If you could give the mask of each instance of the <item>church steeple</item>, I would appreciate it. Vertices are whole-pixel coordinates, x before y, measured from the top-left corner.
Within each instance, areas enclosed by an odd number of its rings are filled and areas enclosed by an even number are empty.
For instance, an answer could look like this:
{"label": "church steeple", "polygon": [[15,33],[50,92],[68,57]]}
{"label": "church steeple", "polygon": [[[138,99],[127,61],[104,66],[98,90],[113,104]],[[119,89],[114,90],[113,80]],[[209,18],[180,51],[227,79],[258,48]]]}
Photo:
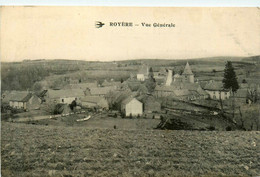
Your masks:
{"label": "church steeple", "polygon": [[183,77],[185,77],[186,80],[191,83],[194,83],[194,75],[192,71],[188,62],[187,61],[183,74],[182,73]]}
{"label": "church steeple", "polygon": [[183,75],[193,75],[192,71],[188,62],[187,62],[184,70]]}

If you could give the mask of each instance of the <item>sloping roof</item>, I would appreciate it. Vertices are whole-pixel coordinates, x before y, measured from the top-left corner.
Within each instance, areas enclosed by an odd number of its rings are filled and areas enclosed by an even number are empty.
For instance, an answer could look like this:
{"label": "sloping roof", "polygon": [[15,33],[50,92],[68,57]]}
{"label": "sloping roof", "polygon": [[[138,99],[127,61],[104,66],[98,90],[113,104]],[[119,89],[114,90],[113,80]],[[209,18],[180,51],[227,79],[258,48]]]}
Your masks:
{"label": "sloping roof", "polygon": [[198,92],[198,94],[205,96],[205,95],[209,95],[207,92],[200,87],[200,89],[199,87],[196,91]]}
{"label": "sloping roof", "polygon": [[147,87],[143,84],[141,85],[140,85],[137,91],[137,92],[142,93],[148,93],[148,91]]}
{"label": "sloping roof", "polygon": [[191,95],[191,92],[189,90],[185,89],[180,89],[182,90],[175,90],[173,91],[176,96],[186,96]]}
{"label": "sloping roof", "polygon": [[102,100],[104,100],[104,97],[96,96],[84,96],[86,97],[82,97],[80,100],[83,102],[95,103],[96,104]]}
{"label": "sloping roof", "polygon": [[186,75],[192,75],[193,74],[188,62],[187,63],[184,70],[183,74]]}
{"label": "sloping roof", "polygon": [[197,83],[193,83],[183,82],[172,82],[171,86],[176,89],[185,89],[192,90],[196,90],[201,86]]}
{"label": "sloping roof", "polygon": [[205,85],[204,89],[207,90],[217,91],[224,90],[223,85],[223,83],[221,82],[211,81]]}
{"label": "sloping roof", "polygon": [[246,89],[238,89],[236,93],[235,92],[234,97],[241,98],[247,98],[248,94],[248,90]]}
{"label": "sloping roof", "polygon": [[162,91],[173,92],[174,88],[175,87],[169,86],[158,86],[158,84],[155,88],[155,91]]}
{"label": "sloping roof", "polygon": [[148,66],[143,66],[139,69],[138,74],[142,74],[147,75],[148,73]]}
{"label": "sloping roof", "polygon": [[83,90],[79,89],[64,89],[60,90],[48,90],[47,95],[48,93],[49,98],[59,98],[74,97],[83,97],[84,95],[84,94]]}
{"label": "sloping roof", "polygon": [[97,82],[92,82],[90,83],[83,83],[73,84],[69,84],[64,87],[67,89],[83,89],[97,87]]}
{"label": "sloping roof", "polygon": [[112,82],[108,82],[106,79],[102,84],[102,86],[105,86],[103,87],[108,86],[120,86],[121,84],[121,82],[111,81]]}
{"label": "sloping roof", "polygon": [[129,103],[131,101],[135,99],[136,100],[141,103],[140,101],[135,98],[130,96],[130,97],[127,98],[123,100],[121,104],[125,105]]}
{"label": "sloping roof", "polygon": [[45,90],[41,91],[41,92],[36,95],[41,98],[45,96],[48,91],[49,90]]}
{"label": "sloping roof", "polygon": [[96,87],[90,88],[90,91],[91,95],[105,95],[110,91],[112,91],[116,89],[115,86],[111,86],[107,87]]}
{"label": "sloping roof", "polygon": [[142,95],[136,98],[136,99],[142,102],[143,103],[153,102],[156,103],[161,103],[157,101],[156,98],[150,95]]}
{"label": "sloping roof", "polygon": [[4,97],[2,101],[3,102],[15,101],[26,102],[31,98],[32,94],[27,91],[12,91],[8,93],[4,96]]}

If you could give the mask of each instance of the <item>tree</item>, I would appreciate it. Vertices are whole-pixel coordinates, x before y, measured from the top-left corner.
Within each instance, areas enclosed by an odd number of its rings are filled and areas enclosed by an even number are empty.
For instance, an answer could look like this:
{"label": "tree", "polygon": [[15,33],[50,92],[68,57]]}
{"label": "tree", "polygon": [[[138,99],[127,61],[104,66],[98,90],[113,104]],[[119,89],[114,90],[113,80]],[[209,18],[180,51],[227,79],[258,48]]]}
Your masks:
{"label": "tree", "polygon": [[232,91],[233,95],[239,88],[239,87],[236,74],[233,67],[231,62],[229,61],[228,61],[225,67],[224,73],[223,84],[224,89],[228,89]]}
{"label": "tree", "polygon": [[151,78],[149,77],[153,78],[154,76],[152,66],[151,68],[150,66],[149,71],[148,77]]}
{"label": "tree", "polygon": [[214,73],[214,77],[216,73],[216,70],[214,69],[211,71]]}
{"label": "tree", "polygon": [[35,82],[35,84],[33,86],[33,90],[36,91],[41,91],[42,89],[43,88],[41,83],[39,82]]}
{"label": "tree", "polygon": [[75,110],[74,109],[77,105],[76,99],[75,101],[74,99],[70,105],[69,105],[71,110]]}
{"label": "tree", "polygon": [[152,68],[150,68],[149,71],[148,78],[145,82],[145,85],[148,90],[149,93],[153,92],[156,86],[156,81],[155,81]]}
{"label": "tree", "polygon": [[234,112],[235,106],[234,95],[239,88],[239,87],[236,74],[231,62],[229,60],[226,64],[224,71],[224,76],[223,81],[222,79],[224,89],[231,90],[233,95],[233,119],[234,117]]}

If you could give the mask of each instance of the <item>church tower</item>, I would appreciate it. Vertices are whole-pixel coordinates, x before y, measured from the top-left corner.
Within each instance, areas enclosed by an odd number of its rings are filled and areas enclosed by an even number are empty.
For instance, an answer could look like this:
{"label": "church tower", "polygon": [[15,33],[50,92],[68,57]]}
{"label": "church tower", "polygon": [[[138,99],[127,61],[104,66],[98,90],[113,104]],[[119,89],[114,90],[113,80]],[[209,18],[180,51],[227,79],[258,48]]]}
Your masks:
{"label": "church tower", "polygon": [[187,63],[185,67],[184,71],[182,75],[184,80],[190,82],[190,83],[194,83],[194,74],[193,74],[188,62]]}

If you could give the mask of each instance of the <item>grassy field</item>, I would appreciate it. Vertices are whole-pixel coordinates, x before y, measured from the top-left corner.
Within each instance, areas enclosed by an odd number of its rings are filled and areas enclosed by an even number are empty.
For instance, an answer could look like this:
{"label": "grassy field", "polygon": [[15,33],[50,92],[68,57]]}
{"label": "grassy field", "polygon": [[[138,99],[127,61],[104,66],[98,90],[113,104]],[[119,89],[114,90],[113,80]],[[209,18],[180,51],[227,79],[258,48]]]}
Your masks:
{"label": "grassy field", "polygon": [[234,131],[230,132],[186,131],[147,130],[143,129],[129,130],[108,128],[110,129],[94,129],[90,127],[76,126],[33,125],[21,123],[10,123],[2,121],[1,140],[2,176],[111,176],[255,176],[260,174],[259,168],[260,163],[258,158],[260,134],[259,132]]}

